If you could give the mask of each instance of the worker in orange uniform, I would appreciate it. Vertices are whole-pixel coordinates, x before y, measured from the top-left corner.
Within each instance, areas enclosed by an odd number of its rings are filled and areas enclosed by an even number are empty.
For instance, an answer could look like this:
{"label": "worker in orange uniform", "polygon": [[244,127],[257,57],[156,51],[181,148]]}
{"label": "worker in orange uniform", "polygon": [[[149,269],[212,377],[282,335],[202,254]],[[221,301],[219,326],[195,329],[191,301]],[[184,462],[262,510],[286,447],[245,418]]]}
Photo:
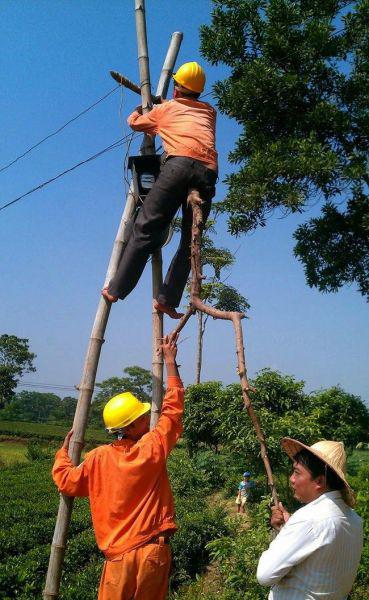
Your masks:
{"label": "worker in orange uniform", "polygon": [[166,156],[158,178],[145,199],[136,219],[132,233],[123,254],[116,274],[102,293],[108,301],[115,302],[119,299],[124,299],[134,288],[139,280],[150,254],[160,247],[162,235],[176,214],[178,208],[182,206],[182,229],[179,247],[170,265],[164,282],[154,304],[155,309],[168,314],[171,318],[180,318],[182,315],[176,311],[181,299],[190,271],[190,256],[192,212],[186,201],[190,189],[195,188],[199,191],[202,202],[203,223],[207,220],[215,190],[218,169],[215,142],[216,111],[211,105],[198,99],[205,86],[205,74],[201,66],[195,61],[183,64],[174,75],[174,90],[173,99],[156,105],[148,112],[142,115],[142,108],[138,107],[128,118],[128,123],[134,131],[161,136]]}
{"label": "worker in orange uniform", "polygon": [[69,442],[73,431],[68,432],[62,447],[57,453],[52,472],[54,482],[62,493],[69,496],[89,496],[93,525],[97,544],[106,557],[99,588],[98,600],[161,600],[166,598],[171,561],[169,538],[177,529],[174,517],[173,497],[166,468],[166,462],[182,431],[182,420],[184,391],[176,363],[177,339],[165,336],[162,347],[168,377],[166,393],[163,402],[161,415],[155,428],[149,432],[149,416],[150,404],[141,402],[128,392],[115,396],[104,406],[103,417],[107,430],[117,437],[112,444],[99,446],[86,454],[82,463],[75,467],[68,455]]}

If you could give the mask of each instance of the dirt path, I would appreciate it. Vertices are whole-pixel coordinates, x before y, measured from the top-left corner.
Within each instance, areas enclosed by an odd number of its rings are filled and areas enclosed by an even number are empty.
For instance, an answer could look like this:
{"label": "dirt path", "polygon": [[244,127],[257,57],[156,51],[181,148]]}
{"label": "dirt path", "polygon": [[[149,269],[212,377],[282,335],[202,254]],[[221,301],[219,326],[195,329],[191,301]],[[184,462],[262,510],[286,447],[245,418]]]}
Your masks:
{"label": "dirt path", "polygon": [[229,516],[239,519],[239,524],[240,530],[244,530],[249,529],[250,525],[250,520],[249,516],[247,512],[247,506],[245,513],[237,513],[237,506],[234,498],[225,498],[223,492],[216,492],[208,497],[208,502],[209,506],[221,506]]}

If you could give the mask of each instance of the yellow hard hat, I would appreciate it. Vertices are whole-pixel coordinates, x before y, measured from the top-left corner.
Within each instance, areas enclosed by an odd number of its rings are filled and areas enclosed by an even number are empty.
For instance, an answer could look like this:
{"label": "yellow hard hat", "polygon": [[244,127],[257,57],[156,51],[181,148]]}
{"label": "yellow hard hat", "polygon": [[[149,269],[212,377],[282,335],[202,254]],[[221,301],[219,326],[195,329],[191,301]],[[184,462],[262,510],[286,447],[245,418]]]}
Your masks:
{"label": "yellow hard hat", "polygon": [[138,418],[150,410],[151,406],[148,402],[142,402],[129,392],[125,392],[117,395],[108,401],[103,410],[103,418],[106,429],[110,432],[126,427]]}
{"label": "yellow hard hat", "polygon": [[205,86],[205,73],[201,66],[196,62],[189,62],[183,64],[178,70],[177,72],[173,74],[173,78],[177,83],[190,90],[197,93],[201,93]]}

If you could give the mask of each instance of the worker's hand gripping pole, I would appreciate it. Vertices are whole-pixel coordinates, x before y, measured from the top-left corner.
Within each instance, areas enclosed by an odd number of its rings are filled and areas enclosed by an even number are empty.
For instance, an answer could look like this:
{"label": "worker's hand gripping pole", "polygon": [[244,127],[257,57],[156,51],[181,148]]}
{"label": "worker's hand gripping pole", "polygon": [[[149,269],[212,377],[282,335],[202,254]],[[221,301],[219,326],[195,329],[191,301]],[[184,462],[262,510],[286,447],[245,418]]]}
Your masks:
{"label": "worker's hand gripping pole", "polygon": [[201,237],[203,226],[203,222],[201,206],[202,202],[197,190],[193,189],[189,192],[188,199],[188,203],[191,207],[193,216],[192,226],[191,249],[191,284],[190,307],[170,335],[173,336],[179,332],[184,326],[192,314],[198,310],[215,318],[232,321],[235,333],[236,342],[237,364],[237,369],[240,379],[243,401],[256,433],[261,449],[261,457],[263,461],[271,494],[273,499],[273,503],[277,506],[279,501],[268,456],[265,438],[260,426],[258,418],[254,411],[249,394],[250,388],[247,376],[241,320],[245,317],[244,313],[229,311],[221,311],[203,303],[201,299],[201,286],[203,277],[201,267]]}

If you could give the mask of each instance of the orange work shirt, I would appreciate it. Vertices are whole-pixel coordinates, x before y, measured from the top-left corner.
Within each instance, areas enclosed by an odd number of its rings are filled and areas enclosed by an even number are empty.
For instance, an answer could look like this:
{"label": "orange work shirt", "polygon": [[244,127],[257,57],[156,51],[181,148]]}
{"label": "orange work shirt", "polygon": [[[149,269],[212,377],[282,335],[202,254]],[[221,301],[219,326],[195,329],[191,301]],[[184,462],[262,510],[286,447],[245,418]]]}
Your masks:
{"label": "orange work shirt", "polygon": [[190,157],[203,162],[208,169],[217,170],[217,153],[215,149],[216,110],[209,104],[198,100],[183,98],[177,98],[153,106],[152,110],[144,114],[134,111],[128,118],[127,122],[133,130],[155,135],[160,135],[165,150],[168,156]]}
{"label": "orange work shirt", "polygon": [[167,458],[183,431],[182,422],[184,391],[180,377],[168,377],[167,390],[163,403],[161,415],[155,428],[136,442],[126,439],[98,447],[86,454],[83,462],[77,467],[73,465],[66,449],[61,449],[57,452],[52,474],[55,483],[62,493],[69,496],[89,496],[92,519],[97,545],[109,560],[121,558],[123,554],[142,545],[152,537],[162,532],[170,530],[174,532],[177,528],[174,518],[174,502],[166,467]]}

